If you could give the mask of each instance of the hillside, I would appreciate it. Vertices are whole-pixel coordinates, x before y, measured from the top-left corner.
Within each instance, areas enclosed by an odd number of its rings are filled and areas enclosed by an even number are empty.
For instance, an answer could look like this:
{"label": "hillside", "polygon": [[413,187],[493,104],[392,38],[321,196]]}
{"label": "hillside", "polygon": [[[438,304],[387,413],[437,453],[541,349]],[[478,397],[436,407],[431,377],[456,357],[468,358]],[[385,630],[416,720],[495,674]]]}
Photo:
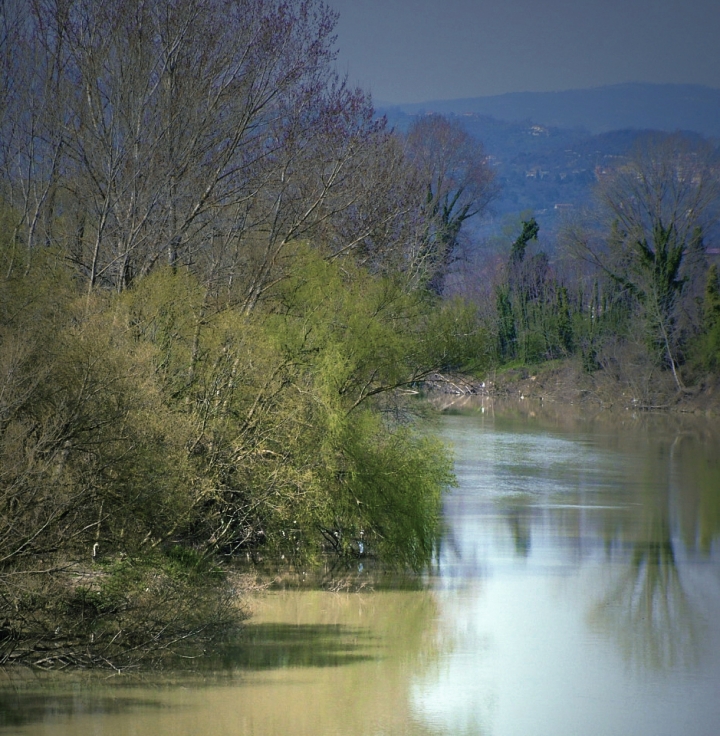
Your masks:
{"label": "hillside", "polygon": [[[532,121],[510,122],[475,113],[461,115],[449,115],[458,119],[466,130],[483,143],[497,174],[499,195],[482,221],[474,223],[476,235],[482,238],[501,235],[506,225],[515,224],[521,213],[532,213],[540,224],[543,235],[552,239],[565,215],[589,202],[598,172],[629,153],[639,137],[648,131],[618,130],[594,135],[585,130],[543,126]],[[401,131],[407,130],[415,116],[395,110],[383,111],[392,126]]]}
{"label": "hillside", "polygon": [[681,128],[691,135],[720,136],[720,90],[678,85],[642,85],[638,84],[554,93],[528,93],[380,108],[377,112],[386,116],[391,126],[400,131],[407,130],[416,116],[434,112],[457,118],[466,130],[483,143],[497,173],[500,193],[485,220],[475,223],[476,235],[482,238],[502,235],[503,231],[517,222],[521,214],[533,213],[540,225],[542,233],[552,241],[564,217],[589,202],[598,173],[614,164],[632,150],[638,138],[650,130],[665,131]]}
{"label": "hillside", "polygon": [[664,85],[631,83],[596,88],[553,92],[528,92],[464,99],[429,101],[421,103],[393,106],[394,110],[410,115],[425,112],[460,115],[470,113],[515,122],[527,120],[546,126],[565,128],[583,128],[593,134],[628,128],[670,131],[685,130],[698,132],[708,137],[720,137],[720,89],[694,85]]}

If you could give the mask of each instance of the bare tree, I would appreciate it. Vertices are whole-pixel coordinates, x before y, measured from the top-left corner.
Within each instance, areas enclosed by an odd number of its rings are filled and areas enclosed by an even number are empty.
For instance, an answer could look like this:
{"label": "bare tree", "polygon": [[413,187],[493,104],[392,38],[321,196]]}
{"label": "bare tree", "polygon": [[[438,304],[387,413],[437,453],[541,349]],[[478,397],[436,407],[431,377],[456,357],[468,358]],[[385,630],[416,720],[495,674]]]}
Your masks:
{"label": "bare tree", "polygon": [[[312,108],[328,79],[334,15],[314,2],[287,3],[258,0],[218,0],[204,5],[188,1],[138,4],[123,0],[102,4],[78,3],[72,31],[76,84],[71,150],[77,173],[77,197],[92,202],[93,237],[85,265],[92,286],[102,276],[121,289],[153,267],[164,254],[174,266],[182,256],[187,260],[206,242],[206,232],[231,223],[242,232],[255,223],[251,217],[276,177],[276,156],[287,153],[293,136],[302,142],[304,130],[291,130],[293,112]],[[271,229],[267,212],[263,212],[262,225]]]}
{"label": "bare tree", "polygon": [[406,142],[408,154],[418,168],[426,188],[424,209],[425,231],[423,251],[420,255],[429,276],[428,285],[433,290],[440,293],[445,275],[454,258],[461,229],[466,221],[484,212],[496,193],[494,174],[481,144],[462,128],[459,122],[439,115],[430,115],[417,119],[408,132]]}
{"label": "bare tree", "polygon": [[[357,183],[372,151],[388,136],[374,119],[369,97],[339,79],[333,67],[335,14],[317,0],[213,0],[209,3],[156,1],[139,4],[131,0],[39,0],[27,5],[4,2],[2,54],[4,67],[17,57],[17,74],[7,74],[2,96],[4,186],[18,188],[22,224],[32,244],[34,226],[43,213],[86,279],[89,291],[102,284],[122,290],[165,258],[172,266],[208,261],[205,251],[213,245],[213,275],[229,279],[250,310],[278,274],[279,257],[288,243],[311,235],[363,198]],[[37,77],[26,82],[19,72]],[[54,196],[61,207],[46,204]],[[345,241],[336,250],[355,246]]]}
{"label": "bare tree", "polygon": [[682,389],[678,353],[680,336],[677,329],[681,295],[688,281],[696,275],[704,257],[704,238],[717,220],[720,189],[717,153],[709,143],[678,134],[670,135],[656,134],[644,139],[629,160],[602,178],[596,192],[600,210],[600,223],[605,232],[599,237],[591,237],[580,229],[571,236],[574,247],[624,289],[640,308],[651,347],[672,372],[677,387]]}
{"label": "bare tree", "polygon": [[27,24],[27,5],[11,0],[4,0],[0,6],[0,201],[11,214],[12,227],[11,240],[13,252],[8,269],[10,273],[21,260],[17,247],[24,243],[25,249],[22,259],[26,270],[30,270],[32,250],[40,243],[51,244],[50,224],[53,219],[60,176],[63,145],[61,113],[57,103],[61,81],[60,59],[63,53],[64,39],[62,34],[52,32],[41,40],[35,36],[32,26]]}

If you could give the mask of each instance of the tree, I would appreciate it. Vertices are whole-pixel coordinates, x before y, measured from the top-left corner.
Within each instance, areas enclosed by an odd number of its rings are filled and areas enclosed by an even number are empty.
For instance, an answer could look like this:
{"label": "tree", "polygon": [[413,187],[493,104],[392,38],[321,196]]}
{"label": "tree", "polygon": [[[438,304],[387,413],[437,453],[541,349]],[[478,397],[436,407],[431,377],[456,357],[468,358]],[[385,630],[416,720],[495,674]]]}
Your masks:
{"label": "tree", "polygon": [[429,559],[435,538],[440,489],[450,480],[448,461],[439,445],[416,434],[397,388],[409,386],[437,368],[438,348],[425,332],[431,317],[422,293],[406,293],[402,279],[376,275],[350,261],[327,259],[305,245],[296,253],[292,274],[279,285],[272,302],[249,314],[229,305],[206,322],[200,334],[199,358],[191,382],[187,382],[187,363],[192,337],[192,303],[203,291],[180,274],[158,273],[126,295],[137,332],[160,347],[168,342],[168,330],[177,336],[159,356],[165,367],[166,400],[189,418],[196,431],[189,445],[202,482],[196,500],[197,518],[173,533],[226,554],[277,554],[299,562],[317,557],[328,544],[340,555],[351,555],[358,539],[387,561],[422,567]]}
{"label": "tree", "polygon": [[[375,118],[367,95],[348,86],[333,69],[335,15],[318,0],[107,0],[0,0],[0,63],[10,76],[0,81],[0,617],[0,663],[9,657],[58,662],[116,661],[119,651],[138,652],[188,636],[230,612],[227,582],[214,566],[221,555],[259,556],[265,550],[303,563],[332,549],[341,556],[374,553],[388,562],[420,568],[430,562],[439,528],[442,490],[453,481],[449,456],[442,445],[413,426],[416,414],[402,390],[444,364],[463,365],[487,344],[472,309],[438,304],[418,282],[418,245],[428,245],[429,222],[417,169],[401,142]],[[463,188],[445,198],[445,224],[472,216]]]}
{"label": "tree", "polygon": [[503,282],[496,288],[496,307],[499,356],[503,359],[518,357],[525,361],[534,362],[567,353],[569,349],[570,319],[570,308],[567,290],[554,279],[547,254],[541,250],[527,257],[527,248],[532,241],[538,242],[539,227],[534,217],[522,222],[521,233],[512,244],[505,270]]}
{"label": "tree", "polygon": [[539,226],[534,218],[530,218],[530,220],[522,222],[522,232],[514,242],[511,250],[510,259],[510,267],[518,267],[524,260],[525,254],[528,243],[533,240],[537,240],[539,231]]}
{"label": "tree", "polygon": [[720,365],[720,279],[717,265],[713,264],[708,271],[706,280],[703,304],[703,328],[699,340],[701,352],[700,358],[704,365],[712,370],[716,370]]}
{"label": "tree", "polygon": [[[316,236],[336,253],[359,251],[372,240],[376,251],[388,252],[387,241],[379,245],[382,227],[393,231],[409,209],[407,201],[397,203],[393,184],[400,169],[391,136],[374,117],[369,97],[340,78],[333,67],[335,13],[317,0],[213,0],[209,2],[109,0],[104,4],[80,0],[52,0],[23,4],[8,1],[1,6],[2,64],[14,70],[4,81],[0,122],[3,126],[3,195],[18,213],[16,227],[34,245],[39,224],[44,225],[44,241],[61,246],[86,281],[88,292],[104,286],[121,291],[162,263],[191,265],[215,293],[225,289],[250,312],[285,273],[283,253],[290,242]],[[349,212],[362,227],[351,234],[342,220]]]}
{"label": "tree", "polygon": [[408,154],[416,166],[426,191],[423,215],[425,229],[423,247],[419,259],[427,275],[427,285],[433,291],[440,294],[445,276],[455,257],[461,230],[466,221],[483,213],[495,195],[494,174],[481,144],[465,131],[457,120],[451,120],[439,115],[428,115],[417,119],[408,131],[406,142]]}
{"label": "tree", "polygon": [[718,195],[718,164],[716,151],[706,142],[678,134],[670,135],[654,134],[643,139],[629,160],[602,178],[597,186],[597,199],[605,220],[606,235],[599,239],[575,237],[575,246],[609,277],[626,290],[635,302],[643,319],[650,351],[671,370],[677,387],[682,388],[679,366],[682,337],[678,329],[678,317],[683,290],[688,280],[698,277],[704,251],[703,235],[711,229],[717,215]]}
{"label": "tree", "polygon": [[5,214],[12,211],[11,235],[13,254],[9,267],[30,268],[32,252],[38,245],[50,245],[50,224],[54,216],[62,165],[63,149],[61,90],[61,59],[64,40],[62,34],[52,33],[40,43],[28,21],[29,5],[15,0],[4,0],[0,5],[0,203],[6,205]]}

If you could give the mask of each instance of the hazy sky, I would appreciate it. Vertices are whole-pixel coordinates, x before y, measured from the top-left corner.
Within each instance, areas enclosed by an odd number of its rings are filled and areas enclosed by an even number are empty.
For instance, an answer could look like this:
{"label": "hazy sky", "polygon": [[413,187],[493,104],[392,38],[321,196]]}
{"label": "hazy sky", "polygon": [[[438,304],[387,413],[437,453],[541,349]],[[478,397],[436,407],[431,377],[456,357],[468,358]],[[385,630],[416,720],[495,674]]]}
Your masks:
{"label": "hazy sky", "polygon": [[720,0],[325,0],[341,14],[338,26],[339,69],[350,74],[350,80],[371,91],[375,101],[400,103],[498,94],[516,91],[546,91],[589,87],[626,82],[693,83],[720,88]]}

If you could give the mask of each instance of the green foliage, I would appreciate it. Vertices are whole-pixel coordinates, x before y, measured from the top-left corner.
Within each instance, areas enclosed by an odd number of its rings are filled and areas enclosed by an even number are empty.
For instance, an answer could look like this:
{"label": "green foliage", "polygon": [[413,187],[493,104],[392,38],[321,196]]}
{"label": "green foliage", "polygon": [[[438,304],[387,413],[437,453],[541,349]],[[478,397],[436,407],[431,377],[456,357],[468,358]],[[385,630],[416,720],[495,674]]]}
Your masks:
{"label": "green foliage", "polygon": [[[640,313],[645,322],[648,348],[660,364],[666,363],[676,369],[674,327],[677,317],[675,308],[686,280],[679,275],[688,245],[679,234],[674,223],[666,227],[659,219],[653,223],[651,233],[638,238],[634,241],[634,257],[630,256],[626,273],[618,272],[612,275],[637,301],[641,307]],[[701,231],[697,228],[693,235],[695,241],[702,241]]]}
{"label": "green foliage", "polygon": [[[414,385],[437,369],[475,369],[485,364],[493,341],[470,305],[438,299],[464,221],[483,210],[494,193],[493,175],[480,146],[451,121],[433,117],[405,147],[375,120],[368,96],[345,87],[332,68],[334,14],[321,2],[249,2],[247,13],[234,13],[234,4],[137,3],[121,0],[108,12],[89,2],[70,12],[54,3],[15,4],[6,40],[18,77],[2,124],[12,137],[0,201],[0,583],[0,619],[42,651],[102,644],[100,657],[117,655],[117,646],[142,647],[198,631],[207,610],[193,590],[219,602],[207,620],[221,620],[228,587],[216,568],[220,556],[271,557],[311,563],[325,553],[377,555],[385,562],[419,569],[429,563],[438,530],[441,493],[452,481],[448,451],[421,431]],[[96,28],[99,46],[82,42],[84,27]],[[174,64],[165,64],[166,41],[178,51]],[[155,29],[138,37],[136,23]],[[430,183],[426,202],[419,181]],[[81,623],[66,621],[79,610]]]}
{"label": "green foliage", "polygon": [[708,270],[705,289],[704,310],[705,324],[706,328],[713,328],[720,320],[720,276],[718,272],[717,264],[713,264]]}
{"label": "green foliage", "polygon": [[[215,448],[199,460],[215,489],[206,499],[207,514],[200,527],[222,551],[280,555],[296,560],[313,559],[328,546],[341,555],[357,552],[360,538],[365,550],[380,554],[387,562],[420,566],[428,561],[437,525],[440,492],[449,479],[446,453],[438,446],[420,442],[410,424],[398,390],[417,381],[458,347],[451,331],[436,344],[427,331],[440,323],[456,325],[469,316],[456,306],[434,313],[423,293],[408,294],[392,278],[372,276],[355,265],[325,261],[309,249],[299,248],[293,276],[285,280],[267,314],[238,315],[232,309],[214,319],[201,340],[203,358],[194,375],[195,415],[203,417],[203,431],[196,444]],[[213,385],[215,408],[209,411],[204,385]],[[222,364],[228,367],[221,381],[216,374]]]}
{"label": "green foliage", "polygon": [[345,551],[353,551],[360,541],[383,557],[419,570],[429,562],[437,540],[441,490],[452,483],[452,466],[444,448],[431,438],[419,436],[409,427],[389,425],[368,411],[364,411],[344,428],[335,449],[340,462],[335,473],[338,490],[332,510],[335,526],[326,527],[338,532],[338,541]]}
{"label": "green foliage", "polygon": [[151,349],[132,340],[110,300],[76,300],[71,283],[47,270],[44,281],[41,272],[17,283],[15,278],[5,282],[10,300],[2,304],[4,338],[0,347],[2,394],[0,437],[0,492],[12,512],[3,519],[1,538],[6,559],[31,557],[58,546],[67,551],[87,553],[96,541],[109,550],[129,550],[141,540],[161,536],[172,518],[188,505],[183,423],[164,406],[155,381]]}
{"label": "green foliage", "polygon": [[459,298],[442,301],[431,311],[425,328],[423,341],[426,346],[427,354],[424,363],[442,370],[471,373],[483,370],[491,363],[495,352],[493,335],[478,314],[477,306]]}
{"label": "green foliage", "polygon": [[496,292],[496,306],[498,326],[497,328],[498,340],[498,355],[501,361],[505,361],[512,360],[516,354],[516,341],[517,335],[515,317],[508,286],[500,286]]}
{"label": "green foliage", "polygon": [[539,226],[534,217],[526,221],[522,221],[522,231],[520,235],[513,243],[510,255],[510,261],[511,265],[516,266],[522,263],[524,259],[527,246],[530,241],[537,240],[539,231]]}
{"label": "green foliage", "polygon": [[642,136],[643,146],[597,182],[595,220],[567,222],[560,244],[567,249],[555,249],[556,259],[551,263],[542,252],[531,253],[532,241],[538,238],[537,223],[529,218],[515,225],[517,235],[506,233],[510,247],[504,272],[493,290],[494,312],[492,320],[500,365],[513,361],[529,363],[576,355],[585,372],[607,369],[609,375],[646,386],[640,393],[647,395],[665,381],[655,379],[666,371],[680,392],[688,369],[716,370],[718,341],[712,316],[717,276],[709,276],[704,316],[701,280],[706,277],[703,236],[716,211],[718,191],[714,149],[705,143],[674,136]]}
{"label": "green foliage", "polygon": [[[390,277],[373,276],[356,265],[325,260],[307,246],[297,246],[293,275],[282,283],[273,302],[249,315],[230,305],[212,304],[196,279],[184,271],[160,270],[120,295],[77,298],[62,270],[40,269],[31,278],[6,279],[1,308],[4,339],[0,351],[3,384],[0,443],[3,502],[12,512],[3,523],[3,557],[30,560],[52,548],[88,559],[93,548],[103,557],[144,554],[172,538],[184,542],[169,557],[179,563],[188,546],[227,553],[273,551],[298,559],[314,559],[334,539],[351,540],[363,530],[365,548],[396,562],[418,566],[429,559],[442,490],[450,478],[445,450],[416,434],[401,390],[439,367],[478,364],[488,346],[473,309],[459,302],[439,306],[423,292],[409,293]],[[348,554],[346,540],[336,550]],[[346,500],[367,497],[360,504]],[[379,477],[367,478],[374,467]]]}
{"label": "green foliage", "polygon": [[574,349],[576,338],[580,338],[576,323],[576,315],[583,313],[582,293],[572,300],[567,288],[552,278],[547,255],[541,251],[526,259],[526,249],[531,240],[537,240],[539,229],[535,219],[522,222],[522,234],[514,241],[509,257],[504,281],[495,289],[496,330],[497,354],[501,363],[518,359],[523,363],[534,364],[569,355]]}
{"label": "green foliage", "polygon": [[557,302],[557,337],[560,346],[565,353],[570,353],[573,346],[573,328],[567,288],[561,285],[557,290],[556,294]]}
{"label": "green foliage", "polygon": [[327,260],[302,243],[293,250],[294,268],[263,307],[247,313],[233,304],[218,302],[186,269],[160,269],[120,294],[78,294],[70,274],[50,250],[38,252],[32,274],[10,273],[0,295],[0,579],[17,581],[16,591],[0,600],[0,614],[37,641],[93,641],[93,650],[120,658],[123,647],[149,647],[203,629],[203,620],[229,620],[227,582],[217,566],[218,555],[314,562],[328,552],[343,556],[374,555],[391,565],[420,569],[430,561],[439,530],[442,491],[454,481],[448,450],[415,426],[418,413],[407,388],[438,368],[477,365],[487,354],[489,340],[474,309],[459,301],[441,304],[425,291],[410,292],[394,277],[373,275],[350,261]]}
{"label": "green foliage", "polygon": [[693,345],[693,357],[700,367],[706,370],[716,371],[720,370],[720,279],[717,265],[713,264],[709,269],[707,274],[703,304],[703,323],[702,328]]}

